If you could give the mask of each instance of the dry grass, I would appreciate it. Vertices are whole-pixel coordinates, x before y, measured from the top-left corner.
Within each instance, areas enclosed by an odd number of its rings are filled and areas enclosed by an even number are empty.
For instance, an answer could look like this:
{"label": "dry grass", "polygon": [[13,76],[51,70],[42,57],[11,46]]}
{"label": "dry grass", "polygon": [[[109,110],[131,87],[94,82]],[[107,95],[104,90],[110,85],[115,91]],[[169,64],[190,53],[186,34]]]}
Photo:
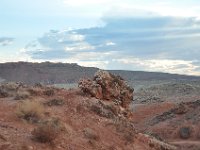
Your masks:
{"label": "dry grass", "polygon": [[37,87],[31,87],[27,89],[31,96],[38,96],[44,94],[41,92],[43,92],[41,88]]}
{"label": "dry grass", "polygon": [[116,131],[121,134],[122,134],[122,135],[127,142],[133,142],[133,140],[137,132],[135,129],[134,125],[132,124],[134,123],[132,123],[127,120],[123,118],[117,118],[115,119],[114,120],[114,124],[116,128]]}
{"label": "dry grass", "polygon": [[26,120],[33,123],[35,122],[39,122],[38,121],[41,117],[44,112],[44,109],[43,105],[36,101],[25,101],[21,103],[17,106],[17,108],[16,113],[18,117]]}
{"label": "dry grass", "polygon": [[48,89],[44,91],[44,95],[49,96],[53,96],[55,94],[54,89]]}
{"label": "dry grass", "polygon": [[38,127],[33,130],[31,134],[32,134],[34,140],[35,140],[42,143],[50,143],[52,144],[54,140],[58,137],[59,133],[62,131],[62,127],[61,122],[57,119],[51,119],[53,120],[46,121],[38,125]]}
{"label": "dry grass", "polygon": [[26,91],[22,90],[21,90],[17,92],[15,98],[15,100],[20,100],[25,99],[29,97],[30,97],[30,93]]}
{"label": "dry grass", "polygon": [[9,82],[9,83],[3,85],[4,89],[8,90],[9,91],[17,91],[17,90],[19,86],[18,84],[13,82]]}
{"label": "dry grass", "polygon": [[48,106],[60,106],[64,105],[64,100],[61,98],[55,98],[53,99],[52,99],[45,103],[44,104]]}
{"label": "dry grass", "polygon": [[35,140],[39,141],[37,142],[46,143],[51,143],[55,140],[58,135],[58,133],[53,126],[47,125],[41,125],[39,126],[32,131],[32,134]]}
{"label": "dry grass", "polygon": [[6,90],[1,87],[0,88],[0,98],[4,98],[9,96],[9,94]]}

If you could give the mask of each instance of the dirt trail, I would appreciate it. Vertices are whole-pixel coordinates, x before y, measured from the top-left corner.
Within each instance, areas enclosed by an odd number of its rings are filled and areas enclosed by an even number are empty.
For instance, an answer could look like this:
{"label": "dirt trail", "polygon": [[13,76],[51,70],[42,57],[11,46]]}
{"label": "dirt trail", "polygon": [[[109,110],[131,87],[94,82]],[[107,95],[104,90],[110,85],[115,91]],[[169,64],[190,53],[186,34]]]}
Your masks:
{"label": "dirt trail", "polygon": [[151,118],[156,116],[157,115],[161,114],[165,111],[166,111],[174,107],[174,103],[170,102],[162,102],[164,103],[154,104],[156,103],[152,104],[136,104],[135,106],[135,103],[132,109],[133,111],[133,120],[134,122],[143,123],[147,119],[151,119]]}

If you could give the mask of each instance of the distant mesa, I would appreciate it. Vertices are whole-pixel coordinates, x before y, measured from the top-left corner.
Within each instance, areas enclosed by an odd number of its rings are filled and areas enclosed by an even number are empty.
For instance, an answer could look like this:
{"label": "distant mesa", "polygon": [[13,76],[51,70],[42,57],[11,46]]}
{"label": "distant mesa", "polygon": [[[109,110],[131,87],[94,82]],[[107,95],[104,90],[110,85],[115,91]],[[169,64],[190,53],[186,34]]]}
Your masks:
{"label": "distant mesa", "polygon": [[[78,83],[79,79],[82,78],[92,78],[95,72],[99,70],[98,68],[92,67],[87,67],[79,66],[78,64],[74,63],[54,63],[50,62],[46,61],[48,62],[37,63],[25,62],[18,62],[0,63],[0,78],[5,79],[6,82],[22,82],[26,84],[33,84],[37,83],[48,84],[61,84],[74,83]],[[133,82],[138,81],[169,80],[200,80],[200,77],[194,76],[189,76],[173,74],[154,72],[134,71],[112,70],[107,70],[111,73],[115,75],[119,75],[120,76],[127,81],[128,81],[129,85],[131,86]]]}

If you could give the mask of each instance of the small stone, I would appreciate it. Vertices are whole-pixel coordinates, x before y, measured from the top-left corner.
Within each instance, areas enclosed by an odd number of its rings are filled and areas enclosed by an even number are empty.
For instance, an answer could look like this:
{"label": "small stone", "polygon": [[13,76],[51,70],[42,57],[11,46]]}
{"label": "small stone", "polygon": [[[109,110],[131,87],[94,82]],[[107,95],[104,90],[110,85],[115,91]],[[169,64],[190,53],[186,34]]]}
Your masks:
{"label": "small stone", "polygon": [[182,127],[181,129],[180,127],[179,133],[181,138],[184,139],[188,139],[190,137],[191,133],[191,131],[189,127]]}

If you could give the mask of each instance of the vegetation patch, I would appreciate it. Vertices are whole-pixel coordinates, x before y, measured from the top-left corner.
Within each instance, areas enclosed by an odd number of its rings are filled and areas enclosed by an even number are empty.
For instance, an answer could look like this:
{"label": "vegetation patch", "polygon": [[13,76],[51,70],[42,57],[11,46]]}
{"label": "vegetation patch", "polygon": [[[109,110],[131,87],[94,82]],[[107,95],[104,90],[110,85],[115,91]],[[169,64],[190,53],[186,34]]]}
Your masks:
{"label": "vegetation patch", "polygon": [[9,94],[10,93],[6,92],[7,91],[1,88],[0,89],[0,98],[4,98],[9,96]]}
{"label": "vegetation patch", "polygon": [[123,118],[115,118],[114,122],[115,128],[116,126],[116,131],[121,134],[122,134],[122,135],[127,142],[133,142],[133,140],[135,136],[135,135],[137,132],[133,124],[134,123],[132,123],[127,120]]}
{"label": "vegetation patch", "polygon": [[16,94],[16,95],[14,99],[16,100],[20,100],[28,98],[30,95],[30,93],[26,91],[18,91]]}
{"label": "vegetation patch", "polygon": [[44,112],[44,108],[39,102],[33,101],[25,101],[21,103],[17,106],[17,110],[16,113],[18,117],[33,123],[38,122]]}
{"label": "vegetation patch", "polygon": [[33,139],[41,143],[53,143],[53,141],[57,138],[59,134],[62,130],[63,129],[60,121],[58,120],[60,119],[51,119],[53,120],[48,120],[41,123],[34,129],[31,133],[33,137]]}
{"label": "vegetation patch", "polygon": [[54,89],[48,89],[44,91],[44,95],[49,96],[53,96],[55,94]]}
{"label": "vegetation patch", "polygon": [[44,104],[48,106],[60,106],[64,105],[64,100],[59,98],[54,98],[56,99],[52,99],[45,103]]}

